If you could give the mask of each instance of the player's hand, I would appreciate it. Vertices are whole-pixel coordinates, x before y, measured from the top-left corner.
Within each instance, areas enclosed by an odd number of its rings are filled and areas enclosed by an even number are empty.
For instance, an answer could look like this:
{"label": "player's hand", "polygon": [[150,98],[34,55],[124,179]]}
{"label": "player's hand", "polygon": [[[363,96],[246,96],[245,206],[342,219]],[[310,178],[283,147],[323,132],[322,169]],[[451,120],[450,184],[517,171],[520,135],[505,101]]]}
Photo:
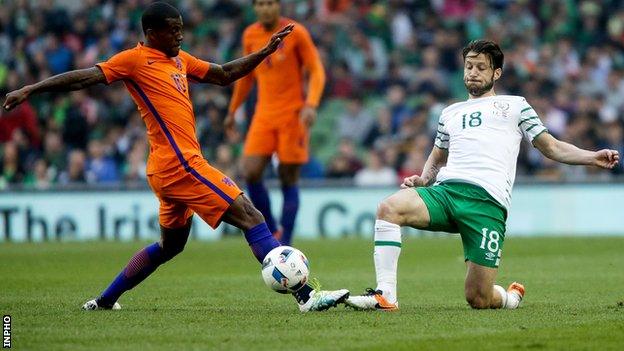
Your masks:
{"label": "player's hand", "polygon": [[7,111],[11,110],[15,107],[20,104],[27,99],[30,94],[30,86],[26,86],[22,88],[11,92],[6,94],[6,98],[3,104],[3,108],[7,110]]}
{"label": "player's hand", "polygon": [[237,139],[235,137],[238,132],[236,128],[236,124],[235,117],[234,113],[228,113],[225,118],[224,121],[224,129],[225,135],[228,141],[233,141],[231,140]]}
{"label": "player's hand", "polygon": [[309,128],[313,125],[316,119],[317,115],[317,111],[315,107],[310,106],[306,105],[307,106],[304,106],[300,112],[300,117],[303,123]]}
{"label": "player's hand", "polygon": [[620,157],[619,152],[615,150],[603,149],[595,152],[594,161],[594,165],[603,168],[608,169],[612,169],[619,163]]}
{"label": "player's hand", "polygon": [[295,25],[291,23],[286,26],[278,32],[274,33],[271,38],[269,42],[264,49],[265,53],[268,55],[276,51],[283,39],[291,33]]}
{"label": "player's hand", "polygon": [[414,175],[409,177],[404,178],[403,182],[400,187],[402,188],[421,187],[426,186],[427,182],[426,183],[425,179],[418,175]]}

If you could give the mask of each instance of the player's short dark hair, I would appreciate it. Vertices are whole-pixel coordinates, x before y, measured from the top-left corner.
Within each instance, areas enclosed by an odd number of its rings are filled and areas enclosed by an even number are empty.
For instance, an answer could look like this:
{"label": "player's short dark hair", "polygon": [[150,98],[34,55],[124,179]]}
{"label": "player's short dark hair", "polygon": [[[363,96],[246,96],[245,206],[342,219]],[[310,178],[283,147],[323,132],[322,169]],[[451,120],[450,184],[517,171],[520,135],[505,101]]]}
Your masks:
{"label": "player's short dark hair", "polygon": [[142,28],[145,35],[148,29],[163,29],[166,25],[166,19],[173,18],[178,18],[181,16],[179,11],[174,7],[167,3],[158,1],[153,3],[143,12],[141,20]]}
{"label": "player's short dark hair", "polygon": [[502,69],[504,61],[504,55],[498,44],[492,41],[486,40],[473,40],[465,47],[464,47],[462,52],[464,61],[465,61],[468,54],[471,51],[479,54],[483,53],[488,57],[492,66],[494,70],[498,68]]}

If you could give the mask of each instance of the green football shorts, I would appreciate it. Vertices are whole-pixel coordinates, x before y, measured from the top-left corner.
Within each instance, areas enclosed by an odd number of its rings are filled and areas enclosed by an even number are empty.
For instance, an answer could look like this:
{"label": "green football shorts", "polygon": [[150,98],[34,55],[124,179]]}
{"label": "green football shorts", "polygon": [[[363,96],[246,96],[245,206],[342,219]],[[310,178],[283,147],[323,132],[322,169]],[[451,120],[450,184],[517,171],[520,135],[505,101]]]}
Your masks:
{"label": "green football shorts", "polygon": [[430,219],[430,223],[427,230],[454,233],[460,233],[462,240],[465,260],[481,265],[493,268],[498,268],[500,261],[506,227],[507,210],[500,204],[480,186],[458,181],[446,181],[429,187],[421,187],[416,190],[428,208]]}

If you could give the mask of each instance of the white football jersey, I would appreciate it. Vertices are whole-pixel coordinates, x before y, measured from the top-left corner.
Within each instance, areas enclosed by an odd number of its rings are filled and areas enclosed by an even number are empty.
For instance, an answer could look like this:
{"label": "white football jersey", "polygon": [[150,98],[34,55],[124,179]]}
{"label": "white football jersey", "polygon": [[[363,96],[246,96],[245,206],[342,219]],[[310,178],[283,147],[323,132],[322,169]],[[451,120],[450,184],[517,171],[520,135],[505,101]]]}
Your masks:
{"label": "white football jersey", "polygon": [[448,150],[448,160],[445,167],[441,168],[436,179],[439,182],[450,180],[457,180],[476,184],[483,188],[502,205],[509,210],[511,203],[511,193],[515,178],[517,159],[523,135],[530,143],[540,134],[547,131],[537,114],[522,96],[499,95],[494,96],[472,99],[454,104],[444,109],[440,116],[435,145],[439,148]]}

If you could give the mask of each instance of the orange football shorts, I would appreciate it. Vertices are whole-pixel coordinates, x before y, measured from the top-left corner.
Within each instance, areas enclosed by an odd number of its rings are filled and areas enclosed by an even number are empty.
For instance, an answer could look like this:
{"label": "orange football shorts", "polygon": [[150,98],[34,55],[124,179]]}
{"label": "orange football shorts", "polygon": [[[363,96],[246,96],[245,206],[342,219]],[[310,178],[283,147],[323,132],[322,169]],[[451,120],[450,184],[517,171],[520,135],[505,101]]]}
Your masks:
{"label": "orange football shorts", "polygon": [[[203,159],[184,170],[180,169],[175,176],[168,174],[156,174],[148,175],[148,181],[160,202],[159,213],[159,224],[166,228],[178,228],[184,226],[193,213],[197,213],[203,220],[213,228],[219,226],[222,216],[231,204],[242,192],[236,184],[228,177]],[[179,176],[180,172],[186,173]]]}
{"label": "orange football shorts", "polygon": [[309,136],[308,129],[299,117],[299,112],[297,111],[290,116],[286,116],[277,118],[271,118],[260,115],[254,115],[252,122],[246,137],[243,153],[246,156],[269,156],[276,152],[281,163],[303,164],[308,161],[308,152]]}

